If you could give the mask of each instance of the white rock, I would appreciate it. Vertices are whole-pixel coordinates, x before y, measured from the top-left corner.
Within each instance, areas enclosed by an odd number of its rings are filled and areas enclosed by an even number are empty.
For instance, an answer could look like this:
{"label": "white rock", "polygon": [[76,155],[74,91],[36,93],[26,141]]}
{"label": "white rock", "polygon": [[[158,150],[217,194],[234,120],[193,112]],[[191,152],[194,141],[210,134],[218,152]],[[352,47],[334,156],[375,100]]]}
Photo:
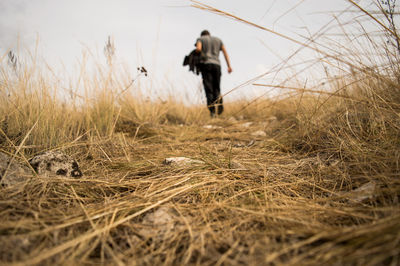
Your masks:
{"label": "white rock", "polygon": [[11,186],[28,180],[28,176],[31,176],[32,173],[29,167],[25,166],[21,164],[10,156],[4,153],[0,153],[0,184],[6,186]]}
{"label": "white rock", "polygon": [[76,161],[71,157],[59,151],[49,151],[38,155],[29,160],[29,162],[35,171],[40,175],[58,175],[77,178],[82,176],[82,173]]}
{"label": "white rock", "polygon": [[139,230],[139,234],[146,239],[151,238],[158,242],[163,240],[167,234],[173,232],[179,224],[179,217],[176,213],[172,208],[164,207],[160,207],[155,212],[149,213],[144,217],[142,222],[143,228]]}
{"label": "white rock", "polygon": [[254,132],[250,135],[255,136],[262,137],[266,136],[266,133],[264,131],[260,130],[255,132]]}
{"label": "white rock", "polygon": [[169,229],[173,228],[174,217],[173,213],[171,209],[167,207],[161,207],[152,213],[148,213],[143,219],[143,224],[153,226],[160,227],[164,227],[163,230]]}
{"label": "white rock", "polygon": [[248,122],[240,124],[241,127],[245,128],[249,128],[253,123],[254,122]]}
{"label": "white rock", "polygon": [[223,127],[211,125],[204,125],[203,128],[208,129],[220,129]]}
{"label": "white rock", "polygon": [[169,157],[171,158],[167,158],[164,160],[164,164],[169,165],[179,165],[179,166],[195,164],[204,164],[204,162],[199,160],[195,160],[190,158],[184,157]]}

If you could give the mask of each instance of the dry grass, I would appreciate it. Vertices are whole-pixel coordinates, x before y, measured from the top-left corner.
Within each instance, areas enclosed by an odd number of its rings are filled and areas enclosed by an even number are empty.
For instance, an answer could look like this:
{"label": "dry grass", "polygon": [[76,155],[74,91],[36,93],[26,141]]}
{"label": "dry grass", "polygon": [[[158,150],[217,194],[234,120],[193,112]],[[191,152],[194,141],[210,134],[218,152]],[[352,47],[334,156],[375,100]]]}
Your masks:
{"label": "dry grass", "polygon": [[[224,118],[213,120],[212,124],[222,128],[206,129],[201,122],[184,125],[166,123],[143,127],[143,134],[140,128],[125,128],[126,133],[118,133],[107,139],[101,138],[80,142],[72,149],[86,176],[79,180],[32,177],[31,181],[19,188],[3,188],[1,195],[1,259],[3,263],[42,264],[97,264],[255,264],[311,264],[330,263],[369,265],[398,263],[399,251],[399,220],[398,143],[389,143],[389,136],[378,133],[386,142],[369,137],[361,142],[362,135],[352,135],[367,129],[356,119],[352,128],[346,128],[347,118],[336,111],[336,124],[314,131],[299,122],[294,115],[271,111],[279,120],[266,123],[254,118],[235,122]],[[164,225],[153,226],[143,223],[144,216],[162,206],[167,206],[175,211],[172,230],[161,231]],[[377,184],[374,196],[362,202],[355,201],[351,191],[373,179]],[[162,159],[172,156],[183,156],[203,160],[206,165],[180,166],[165,166]],[[268,137],[255,137],[249,134],[259,129],[268,131]],[[241,125],[249,120],[254,123],[247,128]],[[387,134],[398,134],[385,127]]]}
{"label": "dry grass", "polygon": [[[327,93],[316,88],[289,88],[297,93],[285,98],[229,103],[222,117],[210,121],[205,107],[187,107],[175,102],[148,102],[128,94],[118,95],[130,82],[110,83],[110,74],[84,85],[92,97],[84,98],[85,106],[75,103],[64,105],[57,97],[46,79],[28,69],[21,71],[17,79],[2,68],[0,107],[1,123],[0,150],[16,154],[21,161],[45,149],[63,149],[78,160],[84,174],[82,179],[48,178],[34,175],[23,185],[0,188],[0,263],[16,265],[70,265],[115,264],[162,265],[206,264],[219,265],[398,265],[400,261],[400,210],[399,206],[400,184],[400,94],[396,66],[384,72],[372,72],[352,63],[355,74],[341,76],[331,81],[332,90]],[[176,166],[162,164],[166,157],[186,156],[206,163]],[[362,201],[356,189],[372,181],[375,186]],[[149,214],[168,213],[165,222],[149,222]],[[266,136],[251,135],[258,130],[266,131]],[[215,128],[203,128],[209,123]],[[289,87],[278,83],[277,87]],[[343,55],[342,64],[347,60]]]}

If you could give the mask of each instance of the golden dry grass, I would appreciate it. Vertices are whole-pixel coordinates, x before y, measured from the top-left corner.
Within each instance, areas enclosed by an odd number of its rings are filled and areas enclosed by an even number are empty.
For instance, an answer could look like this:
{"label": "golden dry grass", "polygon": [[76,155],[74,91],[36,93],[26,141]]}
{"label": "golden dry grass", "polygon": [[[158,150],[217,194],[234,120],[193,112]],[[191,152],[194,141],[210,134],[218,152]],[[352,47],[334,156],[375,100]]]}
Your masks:
{"label": "golden dry grass", "polygon": [[[203,127],[204,123],[180,124],[132,125],[108,138],[95,138],[90,141],[77,141],[73,148],[68,149],[79,161],[85,175],[83,179],[47,178],[34,177],[21,188],[1,188],[1,262],[6,263],[29,264],[174,264],[323,264],[353,264],[364,265],[397,264],[399,256],[399,220],[398,143],[386,143],[369,136],[363,141],[351,132],[368,130],[357,113],[351,118],[335,110],[330,118],[331,127],[319,127],[319,131],[308,132],[294,114],[270,112],[267,118],[273,115],[280,120],[249,119],[234,121],[228,117],[208,121],[217,128],[209,129]],[[143,224],[143,217],[165,205],[174,210],[173,229],[162,232],[164,225]],[[162,164],[165,157],[184,156],[204,161],[205,165],[172,166]],[[371,197],[361,202],[357,201],[352,191],[373,179],[377,185]],[[266,130],[268,137],[255,137],[250,134],[258,130]],[[352,119],[353,128],[346,128],[347,119]],[[386,134],[399,134],[385,127]],[[251,125],[244,128],[243,123],[250,121]]]}

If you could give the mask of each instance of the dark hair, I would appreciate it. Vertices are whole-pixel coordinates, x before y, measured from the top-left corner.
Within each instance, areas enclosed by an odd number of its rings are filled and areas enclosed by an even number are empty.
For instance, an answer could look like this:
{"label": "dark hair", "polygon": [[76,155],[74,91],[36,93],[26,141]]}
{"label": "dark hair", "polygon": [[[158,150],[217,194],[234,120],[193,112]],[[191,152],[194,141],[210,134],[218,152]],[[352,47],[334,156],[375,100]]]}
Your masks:
{"label": "dark hair", "polygon": [[204,30],[201,32],[201,36],[205,36],[210,35],[210,34],[208,30]]}

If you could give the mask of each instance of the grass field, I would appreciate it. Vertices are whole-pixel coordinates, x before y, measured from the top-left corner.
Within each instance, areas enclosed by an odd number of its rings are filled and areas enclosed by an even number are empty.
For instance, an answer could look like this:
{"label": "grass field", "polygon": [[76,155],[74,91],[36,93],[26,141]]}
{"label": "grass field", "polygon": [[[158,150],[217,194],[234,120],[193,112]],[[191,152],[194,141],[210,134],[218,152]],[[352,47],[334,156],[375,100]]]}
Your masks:
{"label": "grass field", "polygon": [[[387,65],[371,68],[343,56],[332,56],[334,61],[351,66],[352,71],[332,80],[330,92],[307,87],[291,88],[295,93],[278,99],[260,99],[252,103],[241,101],[227,103],[225,113],[220,117],[211,120],[204,105],[188,107],[176,102],[148,102],[130,93],[119,96],[129,82],[111,82],[109,73],[94,79],[81,77],[91,97],[75,98],[73,92],[68,105],[57,97],[58,89],[32,63],[16,70],[8,69],[6,55],[2,59],[0,110],[0,151],[16,155],[17,160],[24,163],[35,154],[47,150],[62,150],[77,159],[84,176],[78,179],[32,175],[26,183],[0,189],[0,263],[16,265],[90,265],[94,264],[121,265],[348,265],[400,265],[400,96],[397,52],[384,47],[381,54],[391,53]],[[164,160],[170,157],[187,157],[198,161],[185,164],[165,164]]]}

